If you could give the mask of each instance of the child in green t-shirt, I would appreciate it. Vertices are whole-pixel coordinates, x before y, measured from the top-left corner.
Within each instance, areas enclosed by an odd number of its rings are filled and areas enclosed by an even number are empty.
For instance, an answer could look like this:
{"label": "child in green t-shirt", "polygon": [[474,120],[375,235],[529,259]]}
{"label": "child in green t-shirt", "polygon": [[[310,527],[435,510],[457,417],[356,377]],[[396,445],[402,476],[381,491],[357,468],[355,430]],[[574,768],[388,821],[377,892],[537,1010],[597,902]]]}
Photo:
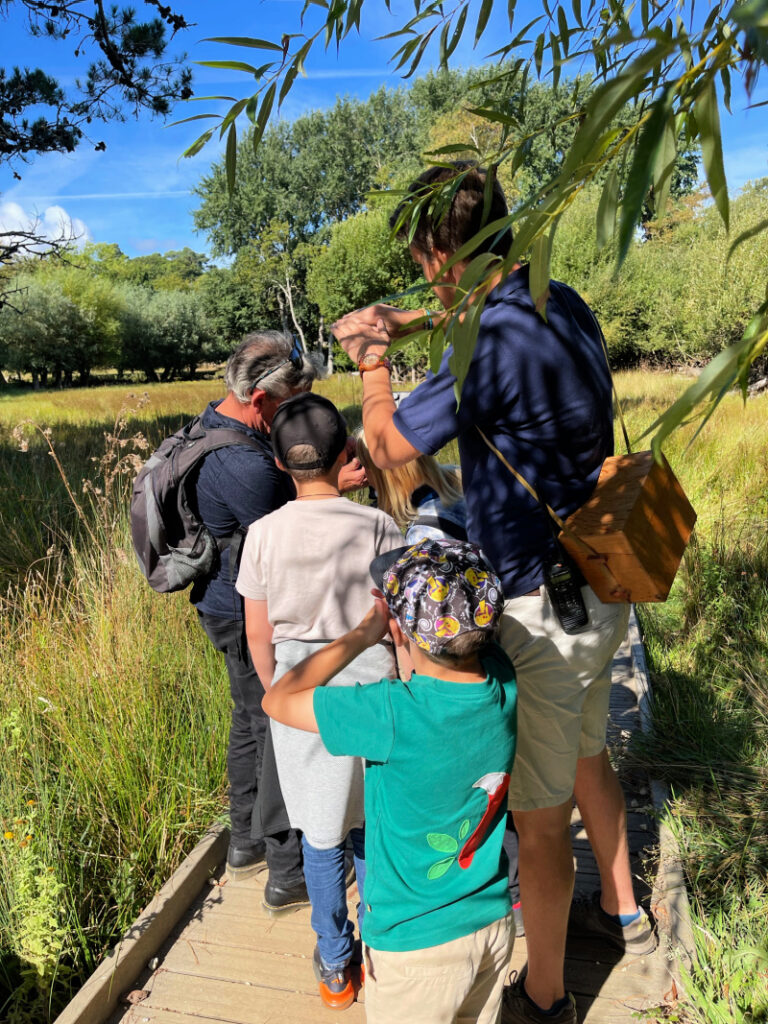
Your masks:
{"label": "child in green t-shirt", "polygon": [[[476,545],[448,540],[428,540],[375,561],[386,563],[373,607],[357,627],[292,668],[269,691],[262,706],[272,718],[297,728],[318,732],[331,754],[365,757],[366,865],[365,904],[361,927],[366,949],[366,1011],[369,1024],[410,1020],[426,1024],[444,1024],[457,1018],[491,1024],[499,1018],[503,979],[513,940],[503,841],[506,813],[506,794],[515,751],[516,727],[516,687],[513,666],[493,641],[504,601],[499,581]],[[396,644],[407,649],[415,670],[410,679],[328,689],[324,684],[389,630]]]}

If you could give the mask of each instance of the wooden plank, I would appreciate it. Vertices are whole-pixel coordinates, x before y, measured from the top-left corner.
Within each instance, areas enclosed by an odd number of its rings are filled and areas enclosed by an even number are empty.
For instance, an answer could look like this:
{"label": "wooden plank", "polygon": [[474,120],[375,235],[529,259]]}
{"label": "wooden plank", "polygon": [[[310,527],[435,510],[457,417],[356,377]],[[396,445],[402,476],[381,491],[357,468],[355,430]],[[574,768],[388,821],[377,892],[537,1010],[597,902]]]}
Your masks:
{"label": "wooden plank", "polygon": [[117,1005],[121,993],[133,986],[133,982],[147,962],[160,947],[222,859],[229,839],[229,830],[221,826],[214,826],[186,859],[134,923],[121,941],[91,976],[75,997],[58,1017],[55,1024],[102,1024]]}
{"label": "wooden plank", "polygon": [[216,979],[194,977],[161,970],[156,973],[154,986],[147,999],[131,1009],[123,1019],[124,1024],[142,1024],[153,1019],[149,1014],[155,1012],[168,1014],[163,1024],[175,1020],[170,1011],[178,1008],[194,1021],[218,1021],[224,1024],[364,1024],[365,1018],[363,1005],[359,1003],[342,1012],[331,1011],[323,1005],[317,992],[313,994],[269,988],[259,988],[243,983],[236,984]]}
{"label": "wooden plank", "polygon": [[[311,1024],[362,1024],[365,1015],[361,1003],[337,1015],[326,1009],[319,1000],[311,962],[314,941],[308,908],[275,918],[268,915],[260,906],[267,874],[264,870],[237,882],[224,878],[201,894],[163,952],[160,969],[141,977],[136,985],[150,992],[145,999],[113,1019],[112,1024]],[[646,957],[626,957],[600,940],[571,936],[566,949],[566,984],[575,993],[581,1024],[628,1024],[633,1016],[661,1004],[670,984],[665,950]],[[645,864],[657,865],[659,853],[656,821],[647,814],[652,802],[649,784],[641,773],[627,772],[621,777],[628,805],[628,829],[633,871],[639,876]],[[629,644],[625,644],[615,661],[610,730],[617,743],[623,744],[627,734],[640,726]],[[576,806],[571,819],[577,894],[588,894],[599,887],[599,873]],[[517,939],[509,965],[511,971],[523,971],[527,958],[525,938]],[[357,895],[353,887],[349,893],[350,914],[353,918]],[[646,884],[638,877],[638,893],[642,895]]]}

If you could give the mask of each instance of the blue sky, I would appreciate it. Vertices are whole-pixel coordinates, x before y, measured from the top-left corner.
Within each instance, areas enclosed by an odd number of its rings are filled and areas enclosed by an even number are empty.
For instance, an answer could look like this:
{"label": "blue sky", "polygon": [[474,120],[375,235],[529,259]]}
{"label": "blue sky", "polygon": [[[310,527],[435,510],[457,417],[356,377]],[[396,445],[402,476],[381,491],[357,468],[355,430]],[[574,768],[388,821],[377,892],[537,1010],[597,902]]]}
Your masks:
{"label": "blue sky", "polygon": [[[138,121],[94,126],[93,139],[106,141],[106,152],[97,152],[86,142],[73,155],[49,154],[19,168],[23,181],[14,181],[7,167],[0,168],[0,225],[8,226],[36,214],[53,229],[60,219],[70,218],[77,232],[100,242],[116,242],[130,256],[188,246],[206,252],[206,236],[194,233],[191,213],[197,201],[190,191],[220,152],[211,144],[192,160],[179,159],[182,152],[205,126],[205,121],[172,128],[145,116]],[[360,36],[349,36],[337,57],[335,50],[313,52],[307,64],[307,78],[298,78],[280,114],[291,119],[307,110],[331,105],[339,94],[363,98],[383,84],[394,87],[403,82],[388,62],[397,42],[375,39],[398,26],[412,6],[393,0],[391,15],[380,0],[370,0],[364,5]],[[258,53],[201,42],[207,36],[249,35],[276,40],[283,31],[297,31],[304,0],[221,0],[182,0],[172,5],[196,25],[177,39],[173,51],[186,51],[190,60],[239,59],[250,61]],[[732,103],[734,114],[722,124],[727,176],[732,193],[750,179],[768,174],[768,107],[748,110],[742,87],[736,83]],[[85,71],[87,57],[78,62],[73,56],[74,45],[30,38],[12,4],[10,17],[0,21],[0,66],[41,66],[67,84]],[[197,96],[223,93],[239,97],[250,94],[253,80],[249,76],[196,67],[194,88]],[[477,50],[472,50],[470,30],[453,56],[454,64],[464,66],[479,63],[509,34],[500,3]],[[531,0],[520,1],[515,19],[537,16],[542,8]],[[180,104],[170,121],[209,109],[206,104]],[[768,100],[768,83],[762,81],[752,101]]]}

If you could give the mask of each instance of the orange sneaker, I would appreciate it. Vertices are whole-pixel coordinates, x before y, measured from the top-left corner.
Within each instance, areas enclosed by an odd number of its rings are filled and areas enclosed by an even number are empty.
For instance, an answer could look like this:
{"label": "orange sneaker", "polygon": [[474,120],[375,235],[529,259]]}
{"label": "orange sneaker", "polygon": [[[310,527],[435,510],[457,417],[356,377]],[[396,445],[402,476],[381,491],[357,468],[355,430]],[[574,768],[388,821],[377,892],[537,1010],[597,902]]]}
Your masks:
{"label": "orange sneaker", "polygon": [[356,993],[351,976],[351,970],[349,965],[342,968],[327,968],[320,957],[319,949],[315,947],[313,958],[313,966],[315,975],[318,981],[319,992],[322,1002],[328,1007],[337,1011],[347,1009],[354,1002]]}

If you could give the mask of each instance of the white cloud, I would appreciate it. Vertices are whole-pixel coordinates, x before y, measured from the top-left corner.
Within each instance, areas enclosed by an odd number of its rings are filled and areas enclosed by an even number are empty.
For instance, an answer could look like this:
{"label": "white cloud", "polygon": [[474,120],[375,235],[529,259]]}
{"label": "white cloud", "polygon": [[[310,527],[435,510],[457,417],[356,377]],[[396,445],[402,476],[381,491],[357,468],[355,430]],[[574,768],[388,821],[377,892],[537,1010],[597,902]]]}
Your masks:
{"label": "white cloud", "polygon": [[71,241],[80,248],[85,242],[91,239],[91,234],[86,224],[79,218],[70,216],[63,207],[56,205],[47,206],[42,212],[36,211],[29,212],[16,202],[6,201],[0,203],[0,234],[7,235],[3,242],[12,244],[17,233],[33,233],[43,241],[39,247],[41,251],[45,248],[44,242],[62,242]]}

